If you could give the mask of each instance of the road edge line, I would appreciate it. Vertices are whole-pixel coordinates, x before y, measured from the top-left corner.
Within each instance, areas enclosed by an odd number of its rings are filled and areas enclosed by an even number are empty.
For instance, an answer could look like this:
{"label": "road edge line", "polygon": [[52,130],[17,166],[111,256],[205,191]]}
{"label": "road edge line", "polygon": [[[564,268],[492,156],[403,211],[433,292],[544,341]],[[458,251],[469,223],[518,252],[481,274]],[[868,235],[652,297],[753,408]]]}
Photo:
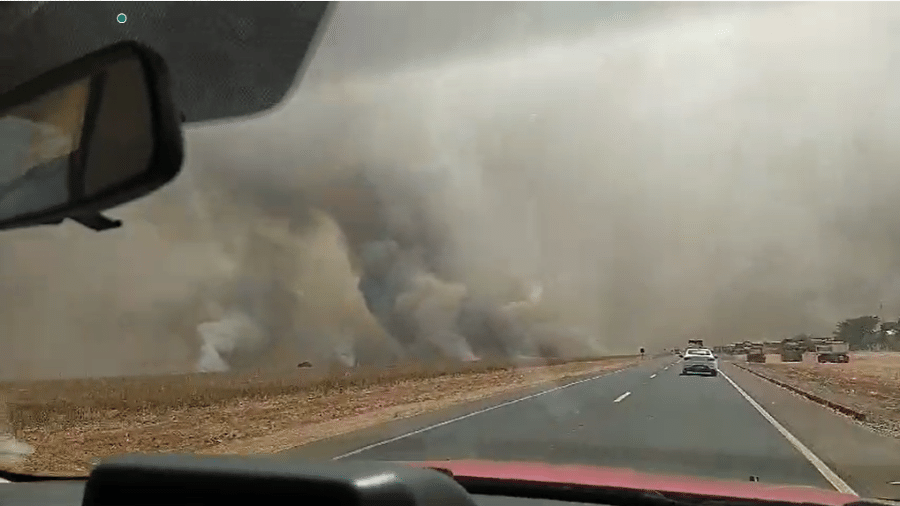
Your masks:
{"label": "road edge line", "polygon": [[361,453],[365,451],[401,440],[411,436],[423,433],[459,421],[487,412],[564,389],[569,387],[612,375],[631,368],[631,365],[623,368],[582,379],[571,382],[519,398],[514,399],[498,404],[433,424],[403,434],[361,447],[355,450],[334,457],[330,460],[338,460]]}
{"label": "road edge line", "polygon": [[834,410],[844,415],[861,422],[867,421],[867,414],[836,402],[832,401],[813,393],[794,386],[766,375],[747,367],[736,364],[731,364],[736,367],[745,371],[814,402]]}
{"label": "road edge line", "polygon": [[791,433],[735,382],[726,374],[720,370],[720,373],[766,420],[776,428],[781,435],[787,439],[789,443],[807,459],[834,488],[840,492],[860,496],[849,485],[832,470],[817,456],[797,438]]}

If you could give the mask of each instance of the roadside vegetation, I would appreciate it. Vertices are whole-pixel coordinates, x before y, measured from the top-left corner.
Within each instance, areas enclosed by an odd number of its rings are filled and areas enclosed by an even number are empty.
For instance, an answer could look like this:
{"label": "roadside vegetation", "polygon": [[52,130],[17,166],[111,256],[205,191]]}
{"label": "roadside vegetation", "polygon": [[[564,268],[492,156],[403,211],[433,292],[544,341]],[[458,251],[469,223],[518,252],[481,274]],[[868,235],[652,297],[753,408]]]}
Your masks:
{"label": "roadside vegetation", "polygon": [[14,471],[71,475],[85,475],[98,457],[134,452],[267,453],[286,450],[305,443],[401,418],[522,388],[630,366],[639,359],[624,356],[573,360],[541,359],[514,361],[486,360],[465,364],[446,362],[401,365],[385,369],[367,368],[318,370],[311,366],[280,373],[206,374],[40,381],[2,384],[10,432],[33,448],[33,454],[6,469]]}
{"label": "roadside vegetation", "polygon": [[864,414],[866,418],[865,425],[881,433],[900,438],[900,352],[886,352],[856,351],[851,353],[850,362],[845,364],[821,364],[816,362],[813,354],[805,354],[803,362],[781,363],[776,359],[764,364],[741,364],[767,376]]}

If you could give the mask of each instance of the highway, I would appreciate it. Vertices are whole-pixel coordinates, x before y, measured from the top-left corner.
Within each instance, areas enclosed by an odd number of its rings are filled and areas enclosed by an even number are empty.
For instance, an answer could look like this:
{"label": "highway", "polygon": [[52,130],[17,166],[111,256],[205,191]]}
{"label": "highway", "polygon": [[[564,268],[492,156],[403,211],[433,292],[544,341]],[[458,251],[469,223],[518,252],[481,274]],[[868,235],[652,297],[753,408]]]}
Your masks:
{"label": "highway", "polygon": [[898,497],[900,487],[888,484],[893,478],[900,479],[900,443],[872,432],[843,417],[725,363],[719,377],[681,376],[677,358],[665,357],[613,373],[490,400],[315,443],[289,451],[306,457],[403,461],[453,459],[532,460],[555,463],[626,467],[640,471],[747,481],[753,475],[762,482],[812,486],[869,496]]}

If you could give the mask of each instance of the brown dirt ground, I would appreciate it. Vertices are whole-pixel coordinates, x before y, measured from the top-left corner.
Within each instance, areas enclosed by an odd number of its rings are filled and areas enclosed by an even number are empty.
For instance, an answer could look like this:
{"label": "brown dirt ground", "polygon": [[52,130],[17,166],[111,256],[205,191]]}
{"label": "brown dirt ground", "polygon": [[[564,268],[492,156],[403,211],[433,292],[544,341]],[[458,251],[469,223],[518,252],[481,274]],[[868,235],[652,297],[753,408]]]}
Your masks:
{"label": "brown dirt ground", "polygon": [[852,352],[849,364],[818,364],[813,353],[805,354],[803,363],[784,363],[770,361],[765,364],[745,364],[764,374],[866,414],[867,418],[866,425],[885,434],[900,438],[900,352]]}
{"label": "brown dirt ground", "polygon": [[0,392],[7,396],[7,422],[18,438],[30,444],[36,451],[21,463],[6,467],[9,471],[57,475],[86,475],[97,458],[130,452],[265,453],[276,452],[335,435],[504,392],[581,375],[624,368],[637,362],[634,357],[614,357],[545,365],[517,365],[485,362],[466,366],[453,365],[409,366],[390,369],[318,372],[308,369],[288,374],[207,375],[30,382],[0,385]]}

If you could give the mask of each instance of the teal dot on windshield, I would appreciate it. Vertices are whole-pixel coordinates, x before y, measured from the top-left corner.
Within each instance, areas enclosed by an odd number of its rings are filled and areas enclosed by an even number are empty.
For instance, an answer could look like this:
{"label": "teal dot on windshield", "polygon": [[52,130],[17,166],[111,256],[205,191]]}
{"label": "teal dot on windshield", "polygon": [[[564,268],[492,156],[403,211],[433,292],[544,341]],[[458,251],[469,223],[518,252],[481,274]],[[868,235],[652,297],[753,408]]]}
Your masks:
{"label": "teal dot on windshield", "polygon": [[121,14],[118,14],[116,20],[117,18],[118,23],[125,23],[127,19],[127,17],[124,13],[120,13]]}

